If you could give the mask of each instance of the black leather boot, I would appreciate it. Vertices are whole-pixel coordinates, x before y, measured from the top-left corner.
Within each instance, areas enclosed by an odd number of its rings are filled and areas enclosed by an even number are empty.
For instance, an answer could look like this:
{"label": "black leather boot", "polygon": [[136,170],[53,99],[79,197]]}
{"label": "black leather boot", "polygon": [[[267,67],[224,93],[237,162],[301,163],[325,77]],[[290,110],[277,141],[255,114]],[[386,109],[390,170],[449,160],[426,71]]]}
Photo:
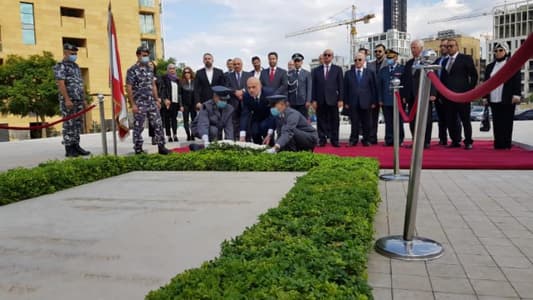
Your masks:
{"label": "black leather boot", "polygon": [[169,150],[163,145],[159,145],[158,148],[158,153],[162,155],[166,155],[170,154],[170,150]]}
{"label": "black leather boot", "polygon": [[91,154],[91,152],[89,151],[87,151],[82,148],[81,148],[79,144],[77,144],[72,146],[77,153],[82,156],[87,156]]}
{"label": "black leather boot", "polygon": [[79,155],[78,153],[73,146],[65,146],[66,153],[65,156],[68,157],[78,157]]}

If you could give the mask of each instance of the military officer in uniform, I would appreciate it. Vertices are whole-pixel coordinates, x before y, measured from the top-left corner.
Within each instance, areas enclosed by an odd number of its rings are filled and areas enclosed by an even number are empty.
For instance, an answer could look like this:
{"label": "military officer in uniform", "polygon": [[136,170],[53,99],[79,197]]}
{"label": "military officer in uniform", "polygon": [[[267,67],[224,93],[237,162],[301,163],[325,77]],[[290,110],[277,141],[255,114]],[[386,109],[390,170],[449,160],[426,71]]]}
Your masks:
{"label": "military officer in uniform", "polygon": [[199,112],[196,118],[191,125],[191,130],[194,136],[203,140],[205,148],[211,142],[224,139],[229,140],[235,140],[234,132],[233,117],[234,109],[232,105],[227,103],[230,99],[230,95],[233,91],[223,86],[213,86],[213,99],[207,101],[202,104],[202,108]]}
{"label": "military officer in uniform", "polygon": [[133,139],[135,154],[141,154],[145,153],[142,148],[143,144],[142,133],[144,129],[144,124],[146,117],[154,130],[154,137],[155,141],[158,146],[158,153],[164,155],[169,154],[169,150],[165,146],[165,142],[161,117],[160,112],[161,103],[158,96],[158,92],[154,78],[153,69],[149,68],[150,56],[150,50],[144,46],[138,47],[136,53],[138,60],[134,65],[129,68],[127,72],[126,82],[127,93],[134,115],[134,120]]}
{"label": "military officer in uniform", "polygon": [[275,153],[281,151],[313,151],[318,142],[318,135],[316,129],[310,125],[302,114],[289,106],[285,96],[281,95],[269,96],[268,98],[272,106],[271,113],[277,120],[277,138],[274,147],[266,151],[269,153]]}
{"label": "military officer in uniform", "polygon": [[[78,48],[68,43],[63,45],[64,59],[56,64],[53,69],[59,93],[60,110],[64,118],[70,115],[75,114],[83,110],[87,105],[85,98],[84,86],[80,68],[76,63]],[[82,116],[64,122],[62,133],[67,157],[73,157],[90,155],[90,152],[85,150],[80,147],[80,135],[82,128]]]}
{"label": "military officer in uniform", "polygon": [[302,69],[303,59],[304,61],[304,57],[301,53],[297,53],[292,56],[294,63],[295,68],[288,73],[288,100],[291,107],[292,108],[300,112],[304,117],[308,118],[308,112],[310,105],[311,101],[312,89],[312,79],[311,74],[309,71]]}

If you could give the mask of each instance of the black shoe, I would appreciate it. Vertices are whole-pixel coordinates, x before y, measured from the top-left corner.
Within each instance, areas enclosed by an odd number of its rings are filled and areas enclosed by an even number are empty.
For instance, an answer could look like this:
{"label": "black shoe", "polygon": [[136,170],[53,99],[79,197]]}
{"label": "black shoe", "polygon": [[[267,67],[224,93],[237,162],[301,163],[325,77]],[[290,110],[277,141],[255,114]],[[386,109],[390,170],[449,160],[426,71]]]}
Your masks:
{"label": "black shoe", "polygon": [[152,145],[157,145],[155,138],[156,137],[152,137]]}
{"label": "black shoe", "polygon": [[336,142],[332,143],[334,142],[331,143],[334,148],[339,148],[340,146],[338,142]]}
{"label": "black shoe", "polygon": [[135,155],[140,155],[147,154],[143,149],[135,149]]}
{"label": "black shoe", "polygon": [[392,142],[385,142],[384,145],[386,147],[390,147],[394,145],[394,143]]}
{"label": "black shoe", "polygon": [[175,134],[173,137],[174,142],[178,142],[179,141],[177,136]]}
{"label": "black shoe", "polygon": [[439,140],[439,145],[446,146],[447,146],[448,142],[447,144],[447,141],[445,141],[441,140],[440,142]]}
{"label": "black shoe", "polygon": [[458,143],[453,142],[453,143],[446,147],[451,148],[461,148],[461,145]]}
{"label": "black shoe", "polygon": [[349,142],[348,147],[356,147],[358,143],[359,142]]}
{"label": "black shoe", "polygon": [[87,151],[82,148],[81,148],[79,144],[77,144],[72,146],[73,148],[79,155],[84,156],[88,156],[92,153],[89,151]]}
{"label": "black shoe", "polygon": [[171,151],[167,149],[164,145],[159,145],[158,148],[158,153],[162,155],[167,155],[171,153]]}
{"label": "black shoe", "polygon": [[424,149],[430,149],[430,144],[425,144],[424,147]]}
{"label": "black shoe", "polygon": [[465,150],[472,150],[473,148],[472,144],[466,144],[465,146]]}
{"label": "black shoe", "polygon": [[368,147],[372,144],[369,142],[365,141],[361,143],[363,144],[362,145],[365,147]]}
{"label": "black shoe", "polygon": [[319,147],[325,147],[326,143],[326,141],[320,141],[319,143]]}
{"label": "black shoe", "polygon": [[173,138],[169,136],[168,139],[169,144],[170,143],[173,142]]}
{"label": "black shoe", "polygon": [[74,146],[65,146],[66,153],[65,156],[68,157],[78,157],[79,155],[79,153],[75,150]]}
{"label": "black shoe", "polygon": [[190,136],[187,136],[187,141],[194,141],[194,138]]}

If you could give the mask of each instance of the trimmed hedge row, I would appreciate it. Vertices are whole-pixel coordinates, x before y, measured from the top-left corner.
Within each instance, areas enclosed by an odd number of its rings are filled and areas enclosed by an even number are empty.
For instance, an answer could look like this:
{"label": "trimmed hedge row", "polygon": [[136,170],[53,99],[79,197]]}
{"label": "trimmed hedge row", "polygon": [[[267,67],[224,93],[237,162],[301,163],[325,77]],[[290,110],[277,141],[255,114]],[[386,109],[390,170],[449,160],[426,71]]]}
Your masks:
{"label": "trimmed hedge row", "polygon": [[372,299],[371,289],[368,285],[366,272],[367,254],[373,242],[373,219],[379,199],[378,186],[378,164],[376,160],[360,158],[345,158],[307,153],[281,153],[277,155],[258,154],[253,151],[213,149],[184,155],[159,156],[153,155],[122,157],[99,157],[48,162],[31,169],[15,169],[0,174],[0,205],[6,204],[133,171],[309,171],[296,184],[280,203],[279,207],[270,210],[259,218],[259,222],[246,230],[242,235],[223,243],[220,256],[196,269],[189,270],[176,276],[169,284],[147,295],[146,300],[175,299]]}

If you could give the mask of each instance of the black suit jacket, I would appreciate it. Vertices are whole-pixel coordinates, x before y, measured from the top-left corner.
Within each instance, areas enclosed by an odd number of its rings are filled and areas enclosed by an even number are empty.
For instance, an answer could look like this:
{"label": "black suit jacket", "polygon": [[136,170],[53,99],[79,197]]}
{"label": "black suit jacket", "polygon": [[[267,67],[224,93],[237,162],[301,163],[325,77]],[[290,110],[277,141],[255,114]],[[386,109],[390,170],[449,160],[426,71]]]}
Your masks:
{"label": "black suit jacket", "polygon": [[[520,71],[519,71],[513,75],[513,77],[504,83],[502,95],[502,103],[507,104],[512,104],[512,100],[513,96],[521,96],[521,80]],[[485,72],[485,80],[488,80],[490,78],[496,62],[493,62],[487,66]],[[484,97],[490,102],[490,94]]]}
{"label": "black suit jacket", "polygon": [[[449,72],[445,70],[441,73],[442,81],[447,88],[455,92],[463,93],[472,89],[477,85],[478,81],[478,73],[473,60],[471,56],[459,53],[456,58]],[[452,60],[451,56],[449,59]]]}
{"label": "black suit jacket", "polygon": [[[287,71],[281,68],[277,67],[274,76],[272,83],[270,80],[270,68],[266,68],[261,71],[260,77],[260,81],[263,87],[266,87],[274,91],[274,94],[279,95],[287,95],[288,91],[288,76]],[[252,75],[253,77],[253,72]]]}
{"label": "black suit jacket", "polygon": [[[241,76],[239,81],[237,81],[237,77],[235,72],[231,72],[226,74],[225,76],[226,86],[234,91],[241,90],[246,90],[247,84],[246,84],[248,79],[252,76],[249,72],[241,71]],[[238,112],[241,106],[240,104],[240,100],[233,94],[231,96],[231,103]]]}
{"label": "black suit jacket", "polygon": [[218,85],[222,86],[226,86],[226,82],[225,77],[223,71],[217,68],[213,68],[213,74],[212,83],[210,84],[208,80],[205,68],[201,68],[196,74],[194,90],[195,96],[195,103],[203,103],[206,101],[211,100],[213,96],[212,87]]}
{"label": "black suit jacket", "polygon": [[414,57],[405,64],[404,72],[401,77],[401,83],[403,87],[401,88],[400,92],[402,99],[406,99],[407,103],[413,104],[418,94],[419,82],[420,74],[420,70],[414,70],[413,68],[415,61]]}
{"label": "black suit jacket", "polygon": [[[158,83],[159,81],[159,95],[160,97],[163,101],[167,99],[171,101],[172,101],[172,92],[171,79],[166,75],[164,75],[159,78]],[[182,94],[181,87],[178,80],[176,82],[178,86],[178,94],[177,96],[179,105],[182,106],[182,101],[181,96]]]}
{"label": "black suit jacket", "polygon": [[344,100],[344,92],[343,71],[341,67],[332,64],[329,73],[327,81],[324,75],[324,66],[322,65],[313,69],[312,74],[312,101],[316,101],[320,105],[326,104],[332,106],[337,106],[338,102]]}
{"label": "black suit jacket", "polygon": [[244,93],[242,105],[243,104],[241,117],[240,124],[240,130],[248,132],[248,128],[251,122],[260,122],[264,120],[269,120],[271,129],[275,129],[275,120],[270,111],[270,101],[266,98],[273,95],[273,91],[271,89],[263,87],[262,90],[259,101],[259,103],[253,99],[249,93]]}
{"label": "black suit jacket", "polygon": [[344,81],[345,83],[344,91],[345,95],[345,104],[349,104],[350,108],[370,109],[372,104],[377,104],[378,95],[377,82],[375,72],[365,67],[362,74],[362,78],[360,82],[358,82],[355,69],[349,70],[345,73]]}

